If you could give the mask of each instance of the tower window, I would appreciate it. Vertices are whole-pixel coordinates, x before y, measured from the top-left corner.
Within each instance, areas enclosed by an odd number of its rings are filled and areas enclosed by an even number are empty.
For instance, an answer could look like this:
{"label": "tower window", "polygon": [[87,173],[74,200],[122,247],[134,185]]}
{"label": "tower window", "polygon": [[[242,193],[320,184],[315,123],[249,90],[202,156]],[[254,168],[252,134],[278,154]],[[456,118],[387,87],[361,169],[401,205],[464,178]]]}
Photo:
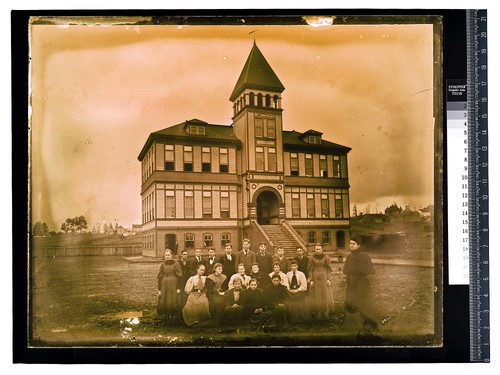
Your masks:
{"label": "tower window", "polygon": [[274,108],[278,108],[278,98],[279,100],[278,96],[275,95],[273,98],[273,106]]}
{"label": "tower window", "polygon": [[277,161],[276,148],[268,148],[268,168],[269,172],[276,172],[277,170]]}
{"label": "tower window", "polygon": [[265,168],[264,161],[264,151],[263,147],[256,147],[255,152],[255,167],[256,171],[264,171],[264,166]]}
{"label": "tower window", "polygon": [[263,137],[264,135],[264,123],[263,119],[259,118],[256,118],[255,121],[255,137]]}
{"label": "tower window", "polygon": [[291,175],[294,176],[298,176],[299,174],[298,155],[297,153],[290,153],[290,163]]}
{"label": "tower window", "polygon": [[193,151],[192,146],[184,146],[184,171],[193,171]]}
{"label": "tower window", "polygon": [[269,119],[267,122],[267,137],[270,138],[275,138],[276,136],[276,124],[275,120],[273,120]]}
{"label": "tower window", "polygon": [[220,160],[219,171],[223,173],[227,173],[228,171],[228,149],[226,148],[220,148],[219,151],[219,158]]}
{"label": "tower window", "polygon": [[265,97],[265,105],[266,107],[270,107],[271,105],[271,98],[269,94],[268,93]]}
{"label": "tower window", "polygon": [[258,93],[257,96],[257,105],[258,107],[262,107],[263,105],[263,97],[261,93]]}

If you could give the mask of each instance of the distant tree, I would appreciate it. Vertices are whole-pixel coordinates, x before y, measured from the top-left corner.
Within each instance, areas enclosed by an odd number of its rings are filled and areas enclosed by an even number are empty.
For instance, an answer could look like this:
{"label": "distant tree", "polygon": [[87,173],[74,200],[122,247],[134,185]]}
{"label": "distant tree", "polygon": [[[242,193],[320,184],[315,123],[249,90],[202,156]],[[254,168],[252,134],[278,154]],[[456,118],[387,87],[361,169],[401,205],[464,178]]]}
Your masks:
{"label": "distant tree", "polygon": [[39,221],[35,223],[33,227],[33,236],[44,236],[48,234],[49,233],[49,229],[48,225],[44,222],[39,222]]}
{"label": "distant tree", "polygon": [[402,209],[399,207],[398,207],[396,203],[393,203],[393,204],[385,209],[385,214],[388,215],[398,214],[402,212]]}
{"label": "distant tree", "polygon": [[87,222],[84,216],[82,216],[84,215],[72,218],[67,218],[65,222],[61,224],[61,230],[65,232],[65,233],[70,232],[70,233],[75,232],[77,231],[81,233],[82,229],[87,229]]}

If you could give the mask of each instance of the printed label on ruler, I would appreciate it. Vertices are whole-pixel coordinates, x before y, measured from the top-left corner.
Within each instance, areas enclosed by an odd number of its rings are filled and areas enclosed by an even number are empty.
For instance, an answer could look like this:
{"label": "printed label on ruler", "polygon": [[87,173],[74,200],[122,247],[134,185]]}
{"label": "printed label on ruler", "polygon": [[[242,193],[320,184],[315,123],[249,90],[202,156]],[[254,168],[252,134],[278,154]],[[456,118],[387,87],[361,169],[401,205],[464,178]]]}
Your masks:
{"label": "printed label on ruler", "polygon": [[447,80],[447,155],[448,175],[447,179],[448,189],[448,233],[449,285],[469,285],[469,236],[468,181],[468,117],[466,80]]}

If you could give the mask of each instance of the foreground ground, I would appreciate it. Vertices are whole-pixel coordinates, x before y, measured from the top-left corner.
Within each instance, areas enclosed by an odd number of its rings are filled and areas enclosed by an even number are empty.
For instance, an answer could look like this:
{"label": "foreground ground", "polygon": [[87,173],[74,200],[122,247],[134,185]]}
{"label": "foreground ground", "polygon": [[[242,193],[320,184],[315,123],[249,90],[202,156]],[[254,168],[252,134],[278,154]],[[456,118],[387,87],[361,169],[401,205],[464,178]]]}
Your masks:
{"label": "foreground ground", "polygon": [[337,262],[333,292],[336,301],[335,308],[328,320],[314,321],[293,326],[284,332],[257,333],[244,329],[239,333],[221,333],[208,322],[192,327],[187,327],[180,321],[166,322],[156,314],[156,276],[159,265],[155,263],[132,263],[119,256],[83,256],[58,258],[35,257],[32,264],[31,301],[31,345],[35,347],[74,346],[229,346],[237,345],[280,346],[314,345],[327,346],[360,345],[382,345],[425,346],[439,344],[439,337],[435,337],[434,294],[434,268],[411,265],[400,265],[381,263],[375,265],[377,274],[371,277],[377,316],[381,325],[376,339],[366,342],[358,340],[355,335],[343,330],[345,278],[341,271],[342,264]]}

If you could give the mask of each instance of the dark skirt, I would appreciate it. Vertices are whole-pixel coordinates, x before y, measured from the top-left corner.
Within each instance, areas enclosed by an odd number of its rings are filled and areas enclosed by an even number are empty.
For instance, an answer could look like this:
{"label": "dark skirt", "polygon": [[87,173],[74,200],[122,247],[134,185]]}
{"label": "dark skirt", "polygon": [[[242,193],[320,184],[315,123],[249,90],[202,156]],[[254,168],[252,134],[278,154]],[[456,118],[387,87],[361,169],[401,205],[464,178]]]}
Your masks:
{"label": "dark skirt", "polygon": [[226,306],[222,312],[221,319],[221,327],[228,330],[238,329],[241,327],[244,314],[244,310],[243,306],[239,305],[233,306]]}
{"label": "dark skirt", "polygon": [[177,314],[179,309],[177,291],[177,278],[173,275],[167,275],[162,278],[161,283],[161,294],[158,298],[158,302],[157,311],[158,314]]}
{"label": "dark skirt", "polygon": [[304,322],[310,319],[310,315],[309,310],[307,303],[307,293],[304,291],[294,293],[290,293],[288,303],[289,307],[290,319],[292,323]]}

